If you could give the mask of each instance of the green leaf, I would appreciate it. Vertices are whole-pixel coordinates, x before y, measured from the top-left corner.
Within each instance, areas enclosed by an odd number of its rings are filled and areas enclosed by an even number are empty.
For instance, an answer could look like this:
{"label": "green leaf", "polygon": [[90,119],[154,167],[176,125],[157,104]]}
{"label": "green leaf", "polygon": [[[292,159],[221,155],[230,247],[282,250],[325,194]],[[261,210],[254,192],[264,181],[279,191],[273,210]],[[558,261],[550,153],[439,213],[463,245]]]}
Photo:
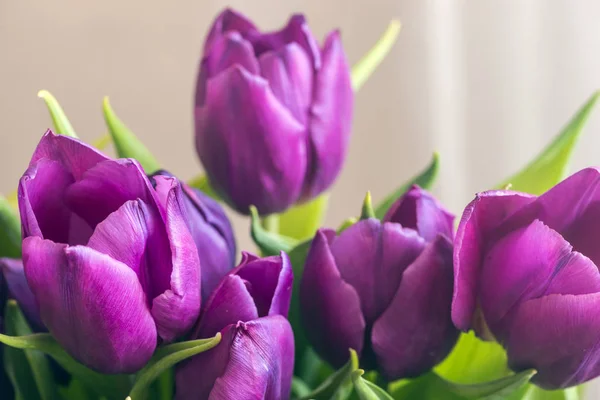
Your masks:
{"label": "green leaf", "polygon": [[19,217],[17,211],[14,209],[6,198],[0,195],[0,257],[19,258],[21,257],[21,226]]}
{"label": "green leaf", "polygon": [[395,400],[386,391],[375,384],[363,378],[364,370],[359,369],[352,372],[352,379],[354,386],[356,392],[361,400]]}
{"label": "green leaf", "polygon": [[76,379],[71,379],[68,386],[66,387],[59,386],[59,392],[62,398],[66,400],[83,400],[85,399],[94,400],[98,399],[94,392],[80,381]]}
{"label": "green leaf", "polygon": [[200,175],[188,181],[188,185],[201,191],[210,197],[218,201],[222,201],[219,196],[212,187],[206,175]]}
{"label": "green leaf", "polygon": [[359,62],[354,65],[352,69],[352,84],[354,91],[358,91],[382,62],[391,49],[396,40],[401,28],[401,23],[397,20],[392,20],[389,24],[386,30],[367,54],[363,56]]}
{"label": "green leaf", "polygon": [[45,102],[50,114],[54,127],[55,133],[64,135],[76,138],[78,137],[73,128],[70,122],[66,116],[62,108],[54,96],[49,92],[45,90],[38,91],[38,97],[42,98]]}
{"label": "green leaf", "polygon": [[534,385],[530,384],[522,397],[516,398],[513,400],[580,400],[584,398],[581,394],[579,388],[581,387],[574,387],[562,390],[556,390],[550,391],[542,389]]}
{"label": "green leaf", "polygon": [[133,400],[143,399],[148,388],[153,381],[165,371],[181,361],[211,349],[218,345],[221,340],[221,334],[217,333],[213,338],[190,341],[172,344],[159,349],[145,367],[138,373],[133,387],[130,392],[129,397]]}
{"label": "green leaf", "polygon": [[299,243],[296,239],[265,230],[262,224],[256,207],[250,205],[251,223],[251,237],[264,256],[273,255],[278,255],[282,251],[289,253]]}
{"label": "green leaf", "polygon": [[295,376],[292,379],[291,388],[291,392],[294,399],[305,397],[309,396],[311,392],[310,388],[307,385],[303,380]]}
{"label": "green leaf", "polygon": [[64,369],[87,386],[94,389],[97,394],[101,396],[106,396],[110,398],[123,398],[128,391],[130,385],[128,376],[124,375],[103,375],[88,368],[79,363],[64,351],[52,336],[46,333],[21,336],[12,336],[0,334],[0,342],[6,345],[17,349],[30,350],[37,350],[47,354],[54,358]]}
{"label": "green leaf", "polygon": [[498,186],[500,188],[504,187],[508,184],[511,184],[511,189],[538,195],[543,193],[558,183],[567,175],[568,165],[572,155],[575,145],[581,133],[583,128],[589,117],[592,109],[600,96],[600,92],[595,92],[581,108],[556,138],[530,163],[523,169],[508,179]]}
{"label": "green leaf", "polygon": [[[32,349],[23,351],[9,347],[4,347],[4,366],[13,386],[16,395],[28,400],[40,399],[41,400],[53,400],[58,399],[58,393],[54,382],[54,378],[48,360],[42,352]],[[5,329],[7,334],[12,335],[30,335],[32,331],[15,300],[8,300],[5,310]]]}
{"label": "green leaf", "polygon": [[104,118],[116,149],[117,155],[121,158],[134,158],[141,164],[147,174],[151,174],[160,169],[160,165],[154,157],[141,141],[134,134],[116,115],[110,105],[108,97],[105,97],[103,103]]}
{"label": "green leaf", "polygon": [[535,370],[527,370],[516,374],[511,375],[492,381],[471,385],[459,384],[448,381],[444,382],[451,392],[470,400],[500,400],[505,399],[525,385],[536,372]]}
{"label": "green leaf", "polygon": [[333,398],[336,394],[350,378],[353,372],[357,371],[358,367],[358,357],[355,351],[351,349],[350,352],[350,356],[348,362],[342,367],[334,373],[332,374],[320,385],[311,393],[300,398],[300,400],[306,400],[310,399],[319,400],[328,400]]}
{"label": "green leaf", "polygon": [[308,202],[300,205],[294,206],[284,213],[279,215],[280,219],[279,224],[279,233],[286,236],[302,241],[313,237],[316,231],[322,226],[328,204],[329,194],[323,194]]}
{"label": "green leaf", "polygon": [[507,366],[507,360],[505,351],[498,343],[483,341],[476,337],[473,331],[461,334],[458,341],[450,355],[440,364],[434,369],[437,374],[450,381],[467,384],[479,383],[497,379],[509,375],[510,371]]}
{"label": "green leaf", "polygon": [[403,194],[407,192],[413,184],[418,185],[424,189],[430,189],[436,179],[439,168],[439,157],[438,153],[434,153],[431,161],[427,168],[408,182],[402,185],[389,195],[379,204],[375,207],[375,214],[376,218],[381,219],[385,216],[386,213],[396,200],[400,198]]}
{"label": "green leaf", "polygon": [[106,133],[108,134],[106,134],[95,141],[93,142],[93,146],[99,150],[104,150],[112,141],[110,134]]}
{"label": "green leaf", "polygon": [[337,232],[338,235],[351,226],[358,222],[358,218],[354,217],[352,217],[345,220],[344,220],[338,229]]}
{"label": "green leaf", "polygon": [[371,194],[370,192],[367,192],[366,196],[365,196],[361,210],[361,214],[360,219],[362,220],[371,218],[375,218],[375,213],[373,209],[372,203]]}

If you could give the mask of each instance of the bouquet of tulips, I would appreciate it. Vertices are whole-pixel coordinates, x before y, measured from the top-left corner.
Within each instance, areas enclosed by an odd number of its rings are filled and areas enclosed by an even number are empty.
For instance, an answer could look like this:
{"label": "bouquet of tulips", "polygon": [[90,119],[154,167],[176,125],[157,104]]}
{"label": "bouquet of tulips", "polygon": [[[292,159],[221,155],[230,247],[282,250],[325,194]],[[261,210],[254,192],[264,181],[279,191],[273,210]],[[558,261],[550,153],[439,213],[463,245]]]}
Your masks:
{"label": "bouquet of tulips", "polygon": [[[584,399],[583,384],[600,374],[600,170],[590,167],[565,178],[566,162],[599,94],[594,94],[545,150],[503,183],[490,182],[489,190],[477,194],[458,220],[427,190],[433,185],[439,165],[438,155],[408,182],[397,182],[398,189],[374,204],[369,193],[356,201],[356,215],[331,228],[321,227],[330,188],[342,168],[350,139],[354,95],[389,51],[400,28],[394,21],[382,37],[357,65],[350,69],[337,30],[318,43],[301,15],[294,15],[280,31],[264,33],[240,13],[226,9],[216,19],[206,38],[197,81],[194,109],[196,149],[206,174],[185,182],[167,172],[114,112],[106,98],[103,111],[110,136],[92,145],[80,141],[60,105],[50,93],[42,90],[54,127],[42,136],[14,193],[0,198],[1,355],[0,398],[4,400],[154,400],[229,399],[494,400]],[[225,205],[246,216],[256,248],[239,254]],[[101,152],[112,141],[117,159]]]}

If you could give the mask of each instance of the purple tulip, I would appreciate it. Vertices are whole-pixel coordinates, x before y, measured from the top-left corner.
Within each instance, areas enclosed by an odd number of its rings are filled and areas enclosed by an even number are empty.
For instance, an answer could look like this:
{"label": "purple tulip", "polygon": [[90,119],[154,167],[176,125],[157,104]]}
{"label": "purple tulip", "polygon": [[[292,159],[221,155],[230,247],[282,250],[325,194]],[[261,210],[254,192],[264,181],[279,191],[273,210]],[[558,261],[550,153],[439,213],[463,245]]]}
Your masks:
{"label": "purple tulip", "polygon": [[[206,300],[225,275],[234,268],[236,257],[236,246],[232,226],[223,209],[217,202],[197,189],[192,188],[185,184],[181,183],[185,195],[184,202],[187,212],[187,224],[196,245],[201,263],[202,301]],[[153,182],[156,175],[173,177],[169,172],[159,171],[149,178]]]}
{"label": "purple tulip", "polygon": [[247,18],[227,8],[217,17],[206,40],[198,78],[195,103],[196,145],[198,154],[214,188],[237,211],[248,214],[250,205],[255,205],[260,214],[280,213],[297,202],[307,201],[323,192],[333,183],[341,169],[348,147],[353,105],[353,95],[349,69],[338,31],[329,33],[321,50],[309,30],[303,15],[294,15],[282,30],[263,34]]}
{"label": "purple tulip", "polygon": [[224,278],[208,300],[194,333],[193,338],[207,338],[221,332],[222,340],[215,348],[195,356],[179,365],[176,372],[176,400],[214,399],[253,399],[276,400],[289,398],[294,362],[294,339],[290,324],[286,319],[290,303],[293,277],[290,261],[286,254],[261,259],[245,253],[240,265]]}
{"label": "purple tulip", "polygon": [[131,159],[110,159],[76,139],[54,134],[49,131],[42,138],[19,185],[19,205],[23,234],[23,260],[26,278],[36,300],[43,323],[60,344],[75,358],[87,366],[105,373],[130,373],[139,369],[149,360],[159,340],[170,341],[187,333],[196,321],[200,307],[200,268],[197,249],[186,225],[187,212],[181,186],[175,178],[155,177],[155,190],[139,164]]}
{"label": "purple tulip", "polygon": [[3,277],[7,286],[9,297],[15,299],[26,317],[33,328],[38,330],[43,329],[44,326],[41,320],[36,302],[32,292],[28,285],[25,275],[22,260],[18,259],[4,258],[0,258],[0,278]]}
{"label": "purple tulip", "polygon": [[510,368],[516,371],[532,368],[538,371],[531,381],[544,388],[555,389],[577,385],[600,375],[600,313],[600,275],[598,269],[600,262],[600,248],[598,241],[600,230],[600,174],[598,169],[588,168],[574,174],[539,197],[511,191],[490,191],[479,194],[465,209],[456,237],[454,255],[455,281],[452,316],[457,327],[463,330],[474,329],[481,337],[494,338],[506,348]]}
{"label": "purple tulip", "polygon": [[349,348],[356,350],[363,368],[376,369],[388,380],[420,376],[445,358],[456,342],[458,334],[451,321],[450,308],[453,287],[452,270],[452,244],[448,234],[452,234],[452,216],[427,193],[415,186],[396,203],[383,222],[371,218],[359,221],[336,236],[335,230],[321,229],[315,237],[308,255],[300,287],[300,299],[304,326],[309,340],[319,355],[337,368],[347,361]]}

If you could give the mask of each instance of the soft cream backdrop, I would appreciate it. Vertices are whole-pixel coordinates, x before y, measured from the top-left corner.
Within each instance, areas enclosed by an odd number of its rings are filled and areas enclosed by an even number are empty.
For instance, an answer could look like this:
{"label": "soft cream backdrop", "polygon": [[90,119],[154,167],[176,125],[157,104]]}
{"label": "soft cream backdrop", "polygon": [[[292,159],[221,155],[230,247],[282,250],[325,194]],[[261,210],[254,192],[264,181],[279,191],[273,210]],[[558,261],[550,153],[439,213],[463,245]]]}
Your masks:
{"label": "soft cream backdrop", "polygon": [[[353,139],[345,170],[334,187],[327,223],[336,226],[342,219],[357,213],[366,189],[378,199],[425,165],[434,149],[442,155],[442,172],[436,191],[450,208],[458,213],[476,191],[486,189],[522,165],[550,139],[594,90],[600,87],[600,3],[594,1],[544,0],[419,0],[239,0],[227,3],[254,19],[261,28],[278,28],[294,10],[306,14],[314,33],[321,38],[333,27],[341,28],[349,59],[354,63],[378,37],[391,17],[399,17],[403,23],[402,33],[388,60],[357,95]],[[211,18],[227,4],[221,0],[140,1],[105,0],[101,2],[21,0],[0,0],[0,193],[12,190],[27,164],[31,151],[50,122],[42,101],[36,98],[38,89],[48,89],[58,97],[82,139],[91,141],[105,133],[100,107],[102,96],[109,95],[117,112],[159,158],[166,168],[186,179],[201,171],[192,146],[191,100],[199,52]],[[575,167],[600,163],[600,118],[597,109],[576,154]],[[234,218],[241,248],[250,248],[246,219]]]}

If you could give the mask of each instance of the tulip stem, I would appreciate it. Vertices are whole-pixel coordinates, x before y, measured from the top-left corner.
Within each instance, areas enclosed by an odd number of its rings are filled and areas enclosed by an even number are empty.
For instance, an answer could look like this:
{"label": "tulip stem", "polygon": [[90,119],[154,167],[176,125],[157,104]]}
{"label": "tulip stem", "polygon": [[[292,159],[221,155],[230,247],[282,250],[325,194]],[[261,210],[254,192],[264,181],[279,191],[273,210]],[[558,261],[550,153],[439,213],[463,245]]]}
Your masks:
{"label": "tulip stem", "polygon": [[261,223],[263,227],[266,231],[274,233],[278,233],[279,229],[279,215],[277,214],[272,214],[267,216],[266,216],[261,219]]}

